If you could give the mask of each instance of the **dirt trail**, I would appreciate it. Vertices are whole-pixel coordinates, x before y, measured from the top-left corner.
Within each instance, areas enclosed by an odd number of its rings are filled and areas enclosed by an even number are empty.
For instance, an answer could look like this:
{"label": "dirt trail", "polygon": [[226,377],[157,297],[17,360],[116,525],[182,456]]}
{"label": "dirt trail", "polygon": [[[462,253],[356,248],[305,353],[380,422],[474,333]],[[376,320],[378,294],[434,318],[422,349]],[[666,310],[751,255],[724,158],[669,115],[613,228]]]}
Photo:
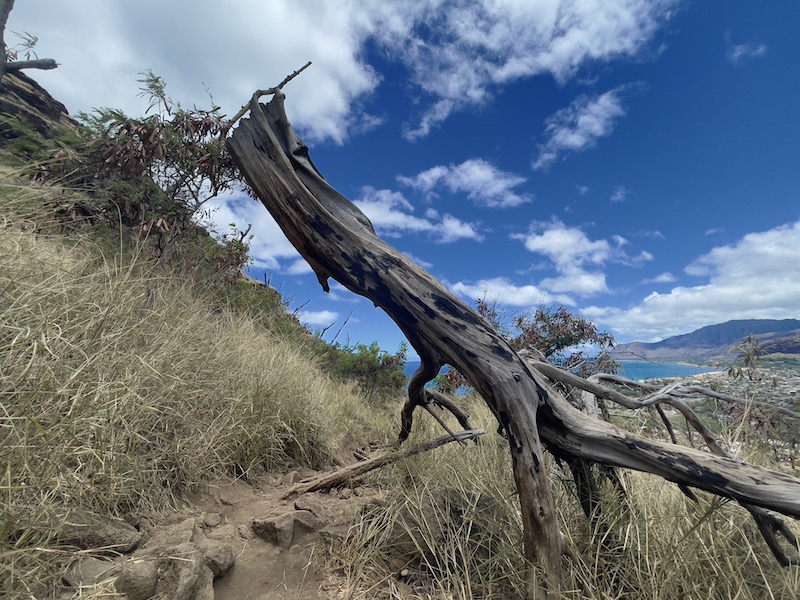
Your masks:
{"label": "dirt trail", "polygon": [[[280,499],[291,484],[299,478],[296,472],[286,476],[267,478],[252,485],[242,482],[209,486],[206,492],[194,498],[190,510],[202,524],[207,538],[232,544],[236,558],[234,566],[214,583],[215,600],[308,600],[334,597],[335,587],[324,567],[324,539],[344,535],[360,508],[367,503],[377,501],[380,494],[368,487],[345,488],[329,493],[309,493],[290,501]],[[287,545],[285,533],[282,544],[271,543],[254,533],[254,524],[272,517],[299,512],[312,512],[315,522],[312,529],[297,521],[288,535],[292,540]]]}

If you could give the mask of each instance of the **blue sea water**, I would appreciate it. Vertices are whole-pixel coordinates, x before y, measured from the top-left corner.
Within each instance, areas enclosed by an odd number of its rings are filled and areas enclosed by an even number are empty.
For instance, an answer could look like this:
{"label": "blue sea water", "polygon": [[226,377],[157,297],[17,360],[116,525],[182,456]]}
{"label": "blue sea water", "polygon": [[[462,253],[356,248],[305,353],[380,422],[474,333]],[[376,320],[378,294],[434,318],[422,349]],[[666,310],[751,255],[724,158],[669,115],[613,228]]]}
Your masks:
{"label": "blue sea water", "polygon": [[[711,372],[719,369],[707,367],[703,367],[681,363],[673,363],[669,362],[661,363],[641,361],[620,361],[622,368],[618,375],[634,380],[639,380],[659,378],[682,377],[688,377],[702,373]],[[408,361],[405,366],[405,372],[407,376],[411,376],[420,365],[419,361]]]}
{"label": "blue sea water", "polygon": [[642,361],[620,361],[622,368],[618,374],[629,379],[636,380],[679,377],[689,377],[703,373],[711,372],[719,370],[714,368],[704,367],[682,363],[661,363]]}

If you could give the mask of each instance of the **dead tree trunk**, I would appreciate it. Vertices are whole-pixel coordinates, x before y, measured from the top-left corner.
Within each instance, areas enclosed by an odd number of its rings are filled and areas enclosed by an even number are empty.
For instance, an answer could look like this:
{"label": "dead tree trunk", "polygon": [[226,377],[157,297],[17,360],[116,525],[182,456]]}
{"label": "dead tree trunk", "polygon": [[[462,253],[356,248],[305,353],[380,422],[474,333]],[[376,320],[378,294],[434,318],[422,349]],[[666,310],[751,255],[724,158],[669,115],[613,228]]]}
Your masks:
{"label": "dead tree trunk", "polygon": [[528,579],[530,598],[543,588],[559,588],[561,555],[566,549],[558,528],[554,503],[543,462],[543,441],[552,453],[563,458],[631,468],[655,474],[681,485],[701,489],[748,504],[800,518],[800,479],[694,449],[641,438],[581,413],[550,385],[547,378],[521,358],[489,324],[421,268],[377,237],[366,215],[330,186],[309,159],[308,149],[293,130],[284,112],[284,95],[275,89],[272,101],[265,105],[252,98],[250,118],[242,120],[227,143],[235,163],[296,249],[309,262],[326,292],[331,277],[384,310],[398,325],[422,359],[422,365],[411,381],[401,437],[410,430],[413,409],[426,403],[424,384],[435,377],[443,363],[456,367],[484,399],[508,437],[523,519],[525,557],[540,568],[542,581],[532,568]]}
{"label": "dead tree trunk", "polygon": [[13,8],[15,0],[0,0],[0,86],[5,73],[9,71],[34,68],[47,70],[57,68],[58,65],[54,59],[45,59],[7,60],[8,51],[5,41],[5,31],[8,19]]}

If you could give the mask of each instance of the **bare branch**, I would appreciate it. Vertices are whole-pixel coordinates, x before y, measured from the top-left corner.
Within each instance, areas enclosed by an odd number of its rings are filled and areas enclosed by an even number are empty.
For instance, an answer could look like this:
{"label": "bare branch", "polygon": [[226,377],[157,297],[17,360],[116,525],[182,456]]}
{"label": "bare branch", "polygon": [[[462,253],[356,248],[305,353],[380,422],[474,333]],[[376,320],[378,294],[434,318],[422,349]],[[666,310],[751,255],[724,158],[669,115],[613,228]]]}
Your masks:
{"label": "bare branch", "polygon": [[43,69],[47,70],[57,68],[58,65],[54,59],[39,59],[16,61],[8,61],[9,54],[14,58],[15,52],[9,53],[8,48],[5,41],[5,31],[9,17],[14,5],[14,0],[0,0],[0,84],[2,84],[2,80],[8,71],[26,69]]}
{"label": "bare branch", "polygon": [[[639,401],[592,382],[546,371],[549,366],[521,358],[494,328],[419,266],[377,237],[368,217],[327,183],[309,158],[307,147],[292,128],[285,114],[283,94],[276,92],[268,105],[258,105],[255,95],[250,107],[250,118],[241,120],[228,142],[233,159],[292,244],[311,266],[324,290],[329,291],[328,278],[333,277],[346,288],[371,300],[395,321],[423,361],[409,386],[409,396],[402,412],[401,441],[410,433],[414,408],[429,403],[424,384],[434,378],[445,362],[459,370],[485,401],[507,436],[521,509],[525,558],[540,567],[548,588],[559,588],[563,544],[543,457],[542,443],[557,457],[568,461],[583,460],[611,467],[624,467],[654,474],[685,487],[704,490],[737,501],[750,508],[771,510],[800,519],[800,479],[724,457],[712,434],[694,415],[682,399],[674,396],[675,388],[656,389]],[[550,383],[547,378],[565,382],[632,409],[667,403],[683,413],[687,420],[701,435],[712,453],[637,436],[585,414],[571,405]],[[541,590],[539,576],[532,569],[528,575],[529,597]],[[778,521],[767,520],[764,525],[780,532]]]}
{"label": "bare branch", "polygon": [[347,483],[351,483],[359,479],[369,472],[390,463],[424,452],[434,449],[453,441],[464,443],[468,440],[478,438],[486,433],[483,429],[464,431],[430,440],[409,448],[385,453],[310,479],[302,481],[294,485],[286,491],[282,498],[287,499],[294,496],[313,491],[332,488]]}
{"label": "bare branch", "polygon": [[256,91],[251,98],[250,102],[242,107],[231,119],[226,126],[220,133],[221,137],[225,137],[233,125],[243,117],[260,98],[267,95],[272,95],[278,92],[293,79],[313,63],[309,60],[307,63],[287,76],[278,86]]}

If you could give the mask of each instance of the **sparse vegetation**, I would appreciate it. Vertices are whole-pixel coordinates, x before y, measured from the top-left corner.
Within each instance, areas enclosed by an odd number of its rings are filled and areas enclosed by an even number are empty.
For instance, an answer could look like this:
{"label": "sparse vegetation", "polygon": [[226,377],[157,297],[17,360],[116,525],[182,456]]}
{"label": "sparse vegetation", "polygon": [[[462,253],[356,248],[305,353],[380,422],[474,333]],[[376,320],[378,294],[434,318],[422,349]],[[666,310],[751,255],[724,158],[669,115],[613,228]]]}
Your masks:
{"label": "sparse vegetation", "polygon": [[[384,486],[392,490],[389,504],[365,513],[343,541],[335,547],[331,560],[344,597],[361,600],[386,598],[455,599],[522,597],[524,589],[519,506],[508,466],[510,458],[506,444],[499,436],[486,436],[479,444],[447,448],[393,467]],[[690,502],[677,487],[652,476],[630,471],[622,475],[629,497],[613,516],[615,535],[593,529],[583,514],[568,470],[554,463],[548,464],[553,479],[561,484],[554,487],[561,525],[577,553],[565,562],[567,582],[559,599],[651,599],[696,598],[731,599],[794,598],[800,591],[800,574],[797,569],[780,569],[752,526],[741,527],[748,514],[739,506],[701,493],[698,505]],[[477,426],[491,427],[493,418],[477,398],[467,398],[467,403]],[[651,425],[649,415],[645,411],[623,424],[634,431]],[[725,429],[720,435],[736,444],[741,430]],[[425,438],[437,434],[429,422],[414,435]],[[768,453],[745,457],[761,464],[772,460]]]}
{"label": "sparse vegetation", "polygon": [[402,344],[396,353],[392,354],[380,348],[378,343],[374,342],[369,345],[348,342],[344,344],[335,344],[327,350],[326,368],[335,377],[339,379],[357,381],[370,403],[397,397],[405,382],[404,368],[407,348]]}
{"label": "sparse vegetation", "polygon": [[[615,345],[614,336],[607,332],[598,331],[594,323],[573,314],[565,307],[541,306],[531,312],[511,315],[511,327],[505,324],[505,315],[498,311],[496,304],[487,302],[486,297],[475,302],[476,311],[496,329],[510,344],[515,350],[523,350],[537,352],[546,360],[585,377],[597,372],[616,373],[620,366],[606,353]],[[468,386],[469,382],[457,369],[449,368],[446,372],[438,376],[437,383],[447,393],[451,394]],[[595,353],[591,355],[587,350],[590,346]]]}
{"label": "sparse vegetation", "polygon": [[197,486],[218,477],[251,477],[288,466],[320,467],[330,462],[333,430],[359,430],[352,423],[365,403],[348,384],[333,381],[321,372],[314,355],[238,311],[216,308],[184,281],[161,274],[152,261],[135,254],[106,255],[85,235],[66,237],[41,233],[53,217],[43,210],[44,198],[61,192],[51,187],[6,184],[0,193],[3,219],[0,241],[0,447],[3,481],[0,485],[0,591],[39,594],[59,581],[58,563],[70,556],[61,545],[50,514],[66,519],[72,510],[83,508],[114,515],[167,510]]}

